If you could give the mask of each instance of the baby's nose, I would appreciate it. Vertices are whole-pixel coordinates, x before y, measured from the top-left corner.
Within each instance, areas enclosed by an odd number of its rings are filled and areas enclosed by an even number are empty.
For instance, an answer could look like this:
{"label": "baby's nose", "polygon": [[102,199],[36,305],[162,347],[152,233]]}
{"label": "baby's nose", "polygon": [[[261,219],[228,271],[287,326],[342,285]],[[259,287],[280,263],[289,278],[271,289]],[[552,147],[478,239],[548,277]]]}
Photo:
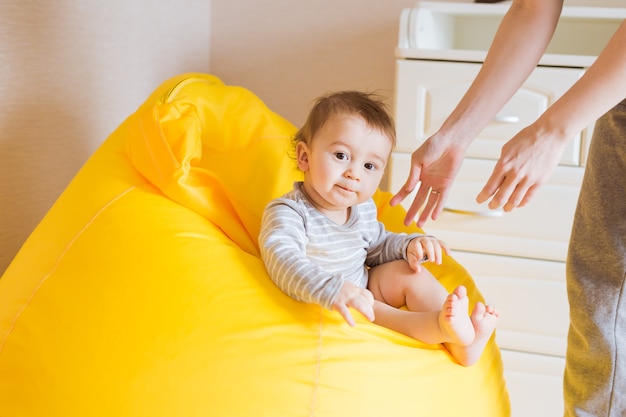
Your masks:
{"label": "baby's nose", "polygon": [[345,175],[348,178],[354,180],[358,180],[359,178],[358,169],[353,168],[355,167],[351,167],[346,170]]}

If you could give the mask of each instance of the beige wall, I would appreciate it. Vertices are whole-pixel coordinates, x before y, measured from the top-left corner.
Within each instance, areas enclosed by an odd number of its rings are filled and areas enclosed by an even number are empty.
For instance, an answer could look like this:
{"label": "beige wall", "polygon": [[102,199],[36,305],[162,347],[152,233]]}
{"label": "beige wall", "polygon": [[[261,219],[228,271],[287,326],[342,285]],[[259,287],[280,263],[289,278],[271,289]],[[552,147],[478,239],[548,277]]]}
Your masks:
{"label": "beige wall", "polygon": [[2,0],[0,7],[0,276],[26,238],[87,158],[115,127],[140,104],[161,81],[181,72],[209,70],[210,0],[110,0],[106,1],[38,0]]}
{"label": "beige wall", "polygon": [[212,27],[212,72],[228,83],[241,85],[252,90],[267,102],[268,106],[297,125],[301,125],[314,98],[329,91],[347,89],[379,90],[388,97],[393,97],[394,69],[394,50],[397,39],[398,23],[401,10],[414,4],[415,0],[324,0],[312,1],[270,0],[235,2],[228,0],[214,0]]}

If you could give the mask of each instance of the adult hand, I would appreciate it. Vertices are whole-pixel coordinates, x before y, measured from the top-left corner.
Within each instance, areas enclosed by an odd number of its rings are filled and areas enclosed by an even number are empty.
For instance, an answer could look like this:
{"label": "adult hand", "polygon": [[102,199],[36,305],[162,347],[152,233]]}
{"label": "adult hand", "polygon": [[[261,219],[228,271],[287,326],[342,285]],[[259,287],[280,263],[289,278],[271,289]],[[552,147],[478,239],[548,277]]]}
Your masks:
{"label": "adult hand", "polygon": [[406,226],[412,222],[422,208],[417,224],[420,228],[429,217],[435,220],[443,210],[447,198],[454,179],[463,161],[464,149],[452,141],[431,136],[412,154],[410,173],[406,182],[400,190],[390,199],[390,203],[393,207],[401,202],[418,187],[413,201],[407,212],[404,223]]}
{"label": "adult hand", "polygon": [[355,326],[355,322],[348,308],[352,308],[358,311],[362,314],[370,321],[374,321],[374,313],[373,308],[374,302],[374,298],[372,294],[369,290],[357,286],[350,282],[346,281],[343,284],[335,301],[332,306],[333,310],[338,311],[349,325],[353,327]]}
{"label": "adult hand", "polygon": [[521,131],[502,147],[501,155],[495,166],[493,171],[486,184],[477,197],[477,202],[482,203],[491,198],[488,205],[491,210],[501,207],[508,212],[517,207],[522,207],[530,201],[540,186],[546,183],[557,164],[567,142],[563,138],[556,136],[539,136],[538,129],[535,125],[530,125]]}

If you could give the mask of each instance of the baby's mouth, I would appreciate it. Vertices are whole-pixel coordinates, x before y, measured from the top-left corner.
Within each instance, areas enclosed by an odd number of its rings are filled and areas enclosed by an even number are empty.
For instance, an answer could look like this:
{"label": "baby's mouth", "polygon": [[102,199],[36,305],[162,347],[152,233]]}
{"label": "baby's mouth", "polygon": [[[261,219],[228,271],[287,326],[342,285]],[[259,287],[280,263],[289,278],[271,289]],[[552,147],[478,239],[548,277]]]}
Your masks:
{"label": "baby's mouth", "polygon": [[344,191],[352,193],[355,192],[354,190],[348,187],[340,185],[337,186]]}

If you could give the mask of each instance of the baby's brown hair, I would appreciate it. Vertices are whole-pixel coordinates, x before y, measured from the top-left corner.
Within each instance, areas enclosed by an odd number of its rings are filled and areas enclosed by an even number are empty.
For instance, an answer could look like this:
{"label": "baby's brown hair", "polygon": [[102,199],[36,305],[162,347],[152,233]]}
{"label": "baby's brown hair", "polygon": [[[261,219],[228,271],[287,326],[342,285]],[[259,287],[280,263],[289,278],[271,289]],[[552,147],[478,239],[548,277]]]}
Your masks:
{"label": "baby's brown hair", "polygon": [[396,135],[395,124],[387,109],[382,97],[374,93],[355,91],[349,90],[332,93],[318,98],[308,116],[303,126],[296,134],[293,139],[296,146],[298,142],[303,142],[309,145],[311,140],[327,121],[336,116],[357,116],[363,118],[368,126],[378,130],[390,139],[392,143],[392,147],[395,147],[396,139]]}

